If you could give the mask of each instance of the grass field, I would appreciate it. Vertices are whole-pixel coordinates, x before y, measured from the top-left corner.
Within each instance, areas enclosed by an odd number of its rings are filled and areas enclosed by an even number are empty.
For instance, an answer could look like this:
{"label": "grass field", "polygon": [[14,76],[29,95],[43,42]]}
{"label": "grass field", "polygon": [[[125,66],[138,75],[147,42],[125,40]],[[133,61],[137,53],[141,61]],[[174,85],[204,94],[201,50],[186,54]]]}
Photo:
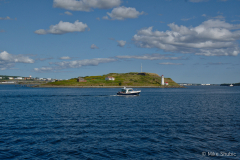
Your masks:
{"label": "grass field", "polygon": [[[161,86],[161,77],[158,75],[154,73],[145,73],[145,75],[138,75],[138,73],[136,72],[131,72],[129,73],[110,73],[105,75],[97,76],[90,76],[82,77],[88,82],[77,82],[77,78],[73,78],[69,80],[65,80],[61,81],[47,83],[46,85],[65,86]],[[169,84],[169,86],[180,86],[170,78],[164,78],[164,82],[168,82]],[[111,76],[115,78],[115,80],[113,81],[106,81],[104,77]]]}

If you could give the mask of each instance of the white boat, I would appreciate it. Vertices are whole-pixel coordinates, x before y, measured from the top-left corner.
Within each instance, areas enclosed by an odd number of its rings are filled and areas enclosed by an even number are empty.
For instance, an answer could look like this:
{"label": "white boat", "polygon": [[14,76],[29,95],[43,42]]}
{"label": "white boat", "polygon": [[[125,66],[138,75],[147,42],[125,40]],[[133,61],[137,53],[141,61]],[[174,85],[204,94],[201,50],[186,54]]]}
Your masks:
{"label": "white boat", "polygon": [[138,91],[135,91],[131,88],[127,88],[125,87],[121,89],[122,90],[118,92],[117,95],[139,95],[141,91],[142,90]]}
{"label": "white boat", "polygon": [[228,86],[233,87],[232,83],[231,85]]}

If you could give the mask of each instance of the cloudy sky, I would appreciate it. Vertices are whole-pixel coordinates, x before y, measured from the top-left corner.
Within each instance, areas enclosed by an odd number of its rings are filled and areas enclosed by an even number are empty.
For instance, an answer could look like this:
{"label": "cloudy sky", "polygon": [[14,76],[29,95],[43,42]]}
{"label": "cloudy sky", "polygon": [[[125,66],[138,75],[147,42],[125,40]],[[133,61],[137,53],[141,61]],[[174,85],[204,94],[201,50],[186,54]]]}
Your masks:
{"label": "cloudy sky", "polygon": [[99,75],[110,73],[140,72],[142,63],[143,72],[156,73],[170,78],[179,83],[233,83],[240,82],[240,50],[239,46],[240,34],[240,0],[137,0],[34,0],[23,0],[19,1],[13,0],[0,0],[0,75],[34,76],[32,77],[68,79],[80,76]]}

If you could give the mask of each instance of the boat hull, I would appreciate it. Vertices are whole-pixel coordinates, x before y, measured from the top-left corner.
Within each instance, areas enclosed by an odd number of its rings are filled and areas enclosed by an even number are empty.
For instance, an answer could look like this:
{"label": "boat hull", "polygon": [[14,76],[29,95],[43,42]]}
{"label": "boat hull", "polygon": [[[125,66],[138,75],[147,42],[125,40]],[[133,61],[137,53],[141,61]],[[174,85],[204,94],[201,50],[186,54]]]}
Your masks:
{"label": "boat hull", "polygon": [[118,92],[117,95],[139,95],[140,93],[141,92],[131,93],[124,93]]}

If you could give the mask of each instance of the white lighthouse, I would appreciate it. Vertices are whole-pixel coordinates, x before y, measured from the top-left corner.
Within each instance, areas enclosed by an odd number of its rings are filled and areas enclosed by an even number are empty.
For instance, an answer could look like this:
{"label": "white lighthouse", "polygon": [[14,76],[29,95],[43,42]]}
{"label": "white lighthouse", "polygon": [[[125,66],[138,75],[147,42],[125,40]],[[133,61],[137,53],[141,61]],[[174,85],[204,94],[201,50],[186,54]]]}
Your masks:
{"label": "white lighthouse", "polygon": [[162,77],[161,81],[161,85],[164,85],[164,76],[162,74],[161,78]]}

